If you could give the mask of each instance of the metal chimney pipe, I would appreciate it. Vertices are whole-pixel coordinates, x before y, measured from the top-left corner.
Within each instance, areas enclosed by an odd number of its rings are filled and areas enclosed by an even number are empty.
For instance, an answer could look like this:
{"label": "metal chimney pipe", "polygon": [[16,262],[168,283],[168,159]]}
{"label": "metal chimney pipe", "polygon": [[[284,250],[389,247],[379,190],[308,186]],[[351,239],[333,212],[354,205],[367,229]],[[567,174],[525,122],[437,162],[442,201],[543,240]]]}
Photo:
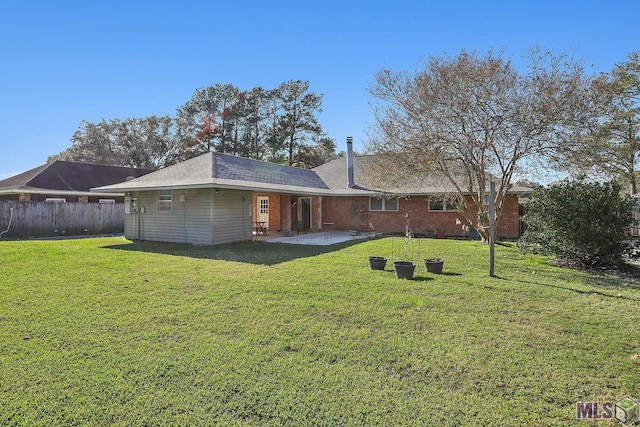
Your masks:
{"label": "metal chimney pipe", "polygon": [[347,180],[348,178],[347,187],[352,189],[355,185],[354,180],[353,157],[353,138],[350,136],[348,136],[346,141],[347,143]]}

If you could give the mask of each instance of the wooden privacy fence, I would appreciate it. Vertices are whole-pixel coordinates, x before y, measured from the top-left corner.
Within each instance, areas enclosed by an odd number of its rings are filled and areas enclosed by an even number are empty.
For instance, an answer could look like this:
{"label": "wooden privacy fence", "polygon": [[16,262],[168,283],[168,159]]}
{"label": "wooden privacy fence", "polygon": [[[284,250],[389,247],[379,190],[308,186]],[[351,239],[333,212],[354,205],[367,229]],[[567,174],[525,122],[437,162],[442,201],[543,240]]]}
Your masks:
{"label": "wooden privacy fence", "polygon": [[122,233],[124,228],[124,205],[116,203],[111,204],[89,203],[22,202],[5,200],[0,200],[0,232],[3,238],[24,238],[37,237],[86,235],[108,233]]}

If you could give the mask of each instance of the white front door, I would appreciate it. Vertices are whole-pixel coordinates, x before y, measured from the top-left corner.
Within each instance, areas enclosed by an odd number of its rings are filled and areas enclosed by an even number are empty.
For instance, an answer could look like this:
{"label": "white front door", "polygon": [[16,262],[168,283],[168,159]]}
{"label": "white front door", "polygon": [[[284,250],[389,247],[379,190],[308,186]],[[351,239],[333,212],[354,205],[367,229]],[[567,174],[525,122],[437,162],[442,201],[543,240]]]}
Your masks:
{"label": "white front door", "polygon": [[257,197],[257,205],[256,222],[263,222],[266,229],[270,228],[269,227],[269,197]]}

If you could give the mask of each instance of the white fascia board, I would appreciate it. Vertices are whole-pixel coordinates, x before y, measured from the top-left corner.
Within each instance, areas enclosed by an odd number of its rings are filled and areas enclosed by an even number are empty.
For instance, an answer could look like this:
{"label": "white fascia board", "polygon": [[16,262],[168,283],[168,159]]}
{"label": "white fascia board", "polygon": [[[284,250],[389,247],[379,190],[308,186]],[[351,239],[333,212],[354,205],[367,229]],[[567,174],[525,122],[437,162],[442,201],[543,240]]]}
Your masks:
{"label": "white fascia board", "polygon": [[120,191],[124,192],[168,190],[213,188],[257,192],[264,192],[290,194],[300,194],[325,196],[334,195],[334,191],[330,189],[315,188],[263,183],[259,183],[248,181],[222,180],[212,180],[208,182],[158,183],[151,183],[143,185],[125,185],[128,183],[123,183],[123,185],[116,184],[111,186],[92,188],[91,192],[107,192]]}

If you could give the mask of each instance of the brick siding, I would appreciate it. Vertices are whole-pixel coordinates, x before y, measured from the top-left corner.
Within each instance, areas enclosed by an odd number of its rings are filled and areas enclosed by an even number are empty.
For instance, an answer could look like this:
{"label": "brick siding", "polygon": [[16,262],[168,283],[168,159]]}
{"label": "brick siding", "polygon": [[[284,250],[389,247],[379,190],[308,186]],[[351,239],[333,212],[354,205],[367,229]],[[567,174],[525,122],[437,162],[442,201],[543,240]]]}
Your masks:
{"label": "brick siding", "polygon": [[[320,229],[320,221],[333,223],[333,230],[355,230],[389,233],[405,233],[407,226],[416,234],[442,234],[446,236],[463,236],[462,226],[469,223],[458,211],[428,211],[427,196],[414,196],[399,199],[397,211],[370,211],[369,206],[369,197],[323,197],[312,197],[311,221],[313,230]],[[254,193],[253,198],[253,220],[256,221],[257,197],[269,197],[269,230],[290,231],[297,217],[296,207],[293,203],[297,201],[297,196],[260,193]],[[518,195],[507,195],[498,228],[498,236],[502,238],[518,238],[520,233],[520,223]],[[322,212],[318,210],[321,202]]]}
{"label": "brick siding", "polygon": [[[323,221],[335,223],[334,229],[355,229],[364,231],[405,233],[407,226],[416,234],[442,233],[446,236],[462,236],[462,225],[469,223],[459,212],[439,211],[428,211],[427,196],[412,196],[414,197],[401,198],[398,203],[398,211],[370,211],[368,197],[347,198],[343,197],[323,197]],[[518,197],[514,195],[509,195],[506,200],[498,227],[498,236],[504,238],[519,238],[519,214]],[[456,224],[458,219],[462,224]]]}

